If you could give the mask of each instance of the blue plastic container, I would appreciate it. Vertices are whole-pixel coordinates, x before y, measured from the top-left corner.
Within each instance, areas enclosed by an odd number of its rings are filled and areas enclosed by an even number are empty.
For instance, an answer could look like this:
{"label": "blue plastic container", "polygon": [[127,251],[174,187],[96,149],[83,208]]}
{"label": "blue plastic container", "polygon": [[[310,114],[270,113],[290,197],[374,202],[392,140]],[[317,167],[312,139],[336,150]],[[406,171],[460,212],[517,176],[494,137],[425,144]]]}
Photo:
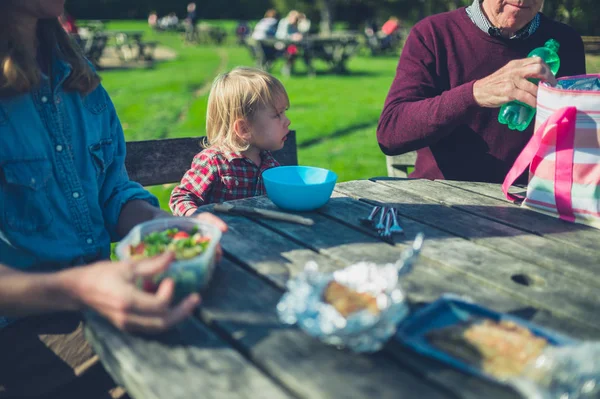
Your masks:
{"label": "blue plastic container", "polygon": [[[125,260],[130,258],[130,247],[139,244],[145,236],[153,232],[158,232],[173,228],[188,232],[195,228],[204,236],[210,238],[210,242],[204,252],[190,259],[173,261],[169,266],[168,270],[152,278],[153,282],[157,285],[166,277],[172,278],[175,283],[175,290],[173,301],[177,303],[193,292],[199,292],[207,287],[215,269],[217,248],[222,235],[221,231],[214,225],[194,218],[174,217],[151,220],[137,225],[116,245],[115,253],[119,260]],[[143,288],[143,280],[139,279],[138,285]]]}
{"label": "blue plastic container", "polygon": [[297,211],[308,211],[316,209],[326,204],[332,193],[338,176],[332,171],[322,168],[306,166],[281,166],[265,170],[262,175],[267,193],[268,198],[279,207],[286,210]]}

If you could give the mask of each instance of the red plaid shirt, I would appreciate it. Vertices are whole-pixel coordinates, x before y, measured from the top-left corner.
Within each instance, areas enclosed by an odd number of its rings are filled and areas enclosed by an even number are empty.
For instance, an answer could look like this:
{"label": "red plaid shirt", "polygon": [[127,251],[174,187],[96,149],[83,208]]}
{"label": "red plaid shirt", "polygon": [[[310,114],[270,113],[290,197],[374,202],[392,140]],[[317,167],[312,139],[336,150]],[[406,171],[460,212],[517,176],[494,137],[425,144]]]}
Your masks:
{"label": "red plaid shirt", "polygon": [[262,179],[262,171],[280,165],[268,150],[261,152],[261,164],[259,168],[251,160],[236,152],[226,152],[211,148],[202,151],[194,157],[191,167],[184,175],[180,183],[172,192],[169,205],[174,215],[183,216],[191,209],[195,209],[199,206],[210,203],[216,203],[266,194]]}

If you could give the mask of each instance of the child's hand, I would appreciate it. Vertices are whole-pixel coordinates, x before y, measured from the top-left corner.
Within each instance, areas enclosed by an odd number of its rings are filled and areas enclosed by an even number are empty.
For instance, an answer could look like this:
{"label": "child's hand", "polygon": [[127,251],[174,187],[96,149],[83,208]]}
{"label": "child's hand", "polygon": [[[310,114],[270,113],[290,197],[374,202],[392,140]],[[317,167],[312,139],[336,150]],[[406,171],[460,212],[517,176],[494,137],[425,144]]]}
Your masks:
{"label": "child's hand", "polygon": [[[212,224],[216,226],[224,233],[227,231],[228,227],[226,223],[216,216],[208,212],[202,212],[192,217]],[[221,260],[223,253],[220,243],[216,248],[216,257],[218,263]]]}
{"label": "child's hand", "polygon": [[214,225],[219,228],[220,231],[224,233],[228,230],[228,226],[227,225],[223,220],[211,213],[207,212],[203,212],[193,216],[195,219],[203,221]]}

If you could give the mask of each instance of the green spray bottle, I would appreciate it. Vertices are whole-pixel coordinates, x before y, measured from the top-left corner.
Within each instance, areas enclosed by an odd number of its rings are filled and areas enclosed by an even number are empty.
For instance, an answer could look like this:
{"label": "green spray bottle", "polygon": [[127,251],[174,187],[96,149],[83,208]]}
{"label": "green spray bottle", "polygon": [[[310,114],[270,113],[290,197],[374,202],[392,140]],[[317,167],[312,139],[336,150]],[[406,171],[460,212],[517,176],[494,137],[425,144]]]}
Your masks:
{"label": "green spray bottle", "polygon": [[[513,130],[523,131],[529,126],[535,114],[536,110],[528,105],[515,100],[505,104],[501,107],[498,117],[499,122],[506,125]],[[553,75],[556,75],[560,66],[560,60],[557,53],[559,48],[559,44],[555,39],[551,39],[546,42],[544,46],[533,49],[528,55],[528,57],[540,57],[549,67]],[[531,82],[538,84],[539,80],[535,79],[530,79]]]}

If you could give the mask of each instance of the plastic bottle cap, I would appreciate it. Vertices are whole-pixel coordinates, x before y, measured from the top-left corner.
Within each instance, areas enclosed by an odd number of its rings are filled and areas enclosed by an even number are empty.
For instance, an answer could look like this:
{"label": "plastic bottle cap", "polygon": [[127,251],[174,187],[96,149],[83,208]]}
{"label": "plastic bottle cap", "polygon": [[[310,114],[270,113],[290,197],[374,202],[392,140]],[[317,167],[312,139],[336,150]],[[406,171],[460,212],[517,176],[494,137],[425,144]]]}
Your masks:
{"label": "plastic bottle cap", "polygon": [[554,51],[554,52],[558,52],[560,46],[559,42],[554,39],[550,39],[545,43],[544,47],[548,48]]}

